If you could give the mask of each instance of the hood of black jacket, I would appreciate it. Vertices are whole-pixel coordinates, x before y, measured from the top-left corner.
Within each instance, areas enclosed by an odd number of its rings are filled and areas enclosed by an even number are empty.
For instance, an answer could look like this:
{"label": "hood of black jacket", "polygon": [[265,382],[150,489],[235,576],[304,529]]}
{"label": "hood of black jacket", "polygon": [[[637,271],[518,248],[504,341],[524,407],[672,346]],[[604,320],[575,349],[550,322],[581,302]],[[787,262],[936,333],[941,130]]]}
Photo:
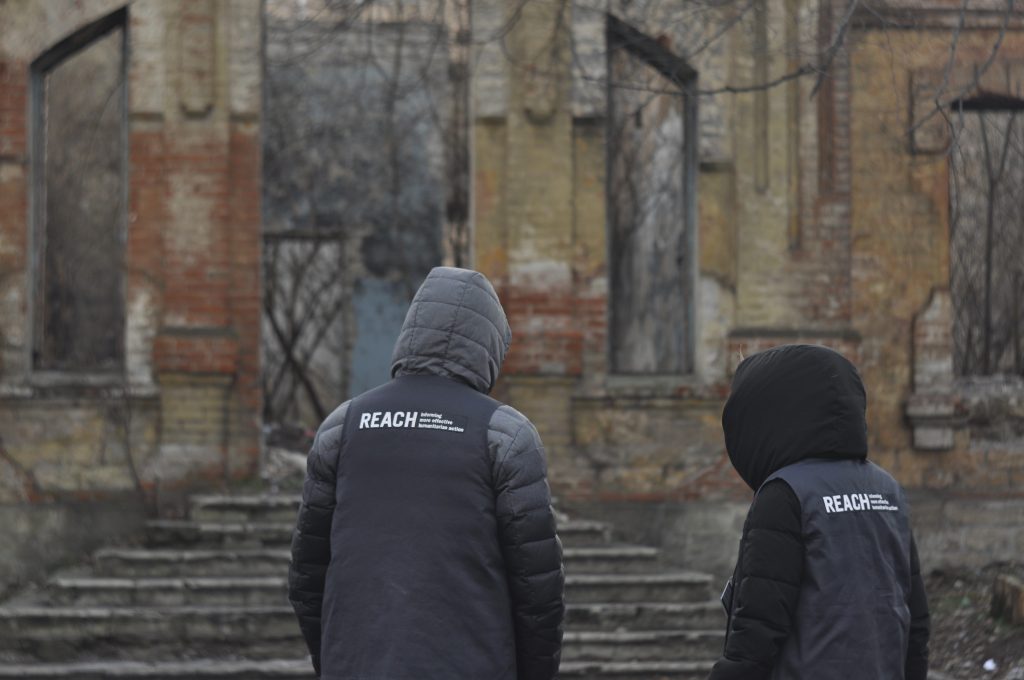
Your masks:
{"label": "hood of black jacket", "polygon": [[757,490],[771,474],[786,466],[808,458],[867,458],[866,393],[860,376],[855,366],[838,352],[821,346],[801,345],[784,345],[753,355],[742,361],[736,371],[722,418],[726,447],[732,464],[743,479],[752,489]]}
{"label": "hood of black jacket", "polygon": [[393,353],[391,375],[426,374],[443,376],[461,381],[483,393],[488,393],[494,386],[511,342],[511,332],[506,316],[492,285],[484,275],[476,271],[447,267],[437,267],[430,272],[417,292],[408,311]]}

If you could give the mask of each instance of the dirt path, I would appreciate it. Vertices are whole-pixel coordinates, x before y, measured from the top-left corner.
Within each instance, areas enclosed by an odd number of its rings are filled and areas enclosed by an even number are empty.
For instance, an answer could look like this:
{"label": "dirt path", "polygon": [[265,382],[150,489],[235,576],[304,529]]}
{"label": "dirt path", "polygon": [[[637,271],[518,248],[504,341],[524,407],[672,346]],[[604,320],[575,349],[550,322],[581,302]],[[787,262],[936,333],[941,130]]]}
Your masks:
{"label": "dirt path", "polygon": [[[991,604],[992,582],[997,572],[1010,568],[1020,570],[1021,566],[1011,567],[1004,565],[975,570],[935,572],[928,576],[926,583],[932,614],[931,667],[944,673],[956,680],[1024,680],[1024,625],[1012,625],[992,619],[989,614]],[[986,670],[986,663],[990,659],[992,663]]]}

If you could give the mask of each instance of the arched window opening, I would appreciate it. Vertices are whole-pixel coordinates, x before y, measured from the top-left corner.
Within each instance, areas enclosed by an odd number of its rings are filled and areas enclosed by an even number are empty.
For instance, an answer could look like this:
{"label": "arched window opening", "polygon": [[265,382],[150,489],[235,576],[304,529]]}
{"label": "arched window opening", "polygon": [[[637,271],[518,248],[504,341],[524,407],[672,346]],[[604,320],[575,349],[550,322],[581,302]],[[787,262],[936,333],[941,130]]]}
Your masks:
{"label": "arched window opening", "polygon": [[83,28],[43,53],[32,65],[32,185],[34,288],[33,301],[33,368],[40,371],[104,372],[118,369],[123,364],[125,311],[124,296],[124,240],[126,205],[127,98],[126,67],[127,12],[122,9]]}
{"label": "arched window opening", "polygon": [[697,157],[696,72],[662,42],[609,15],[607,27],[608,79],[608,173],[607,177],[610,297],[610,359],[612,371],[619,374],[678,375],[690,373],[693,367],[694,245]]}
{"label": "arched window opening", "polygon": [[963,376],[1005,374],[1024,375],[1024,202],[1019,194],[1024,184],[1024,99],[998,94],[982,93],[975,97],[956,102],[952,114],[954,130],[950,162],[951,290],[954,313],[954,364],[957,374]]}

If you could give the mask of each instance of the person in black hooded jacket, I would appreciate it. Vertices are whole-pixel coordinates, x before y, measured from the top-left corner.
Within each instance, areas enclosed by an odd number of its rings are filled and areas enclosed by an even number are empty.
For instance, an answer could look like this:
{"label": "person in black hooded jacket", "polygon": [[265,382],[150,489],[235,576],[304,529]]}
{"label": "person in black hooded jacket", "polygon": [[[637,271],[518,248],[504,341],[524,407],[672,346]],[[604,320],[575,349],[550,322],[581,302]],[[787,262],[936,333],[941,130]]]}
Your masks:
{"label": "person in black hooded jacket", "polygon": [[928,662],[929,612],[902,488],[882,469],[867,461],[866,394],[857,369],[839,353],[819,346],[791,345],[771,349],[744,359],[736,371],[722,420],[728,454],[737,472],[756,493],[744,525],[736,568],[722,598],[729,616],[724,651],[710,673],[710,680],[848,680],[852,678],[926,680]]}
{"label": "person in black hooded jacket", "polygon": [[552,680],[558,673],[562,636],[564,572],[546,475],[545,454],[536,429],[521,413],[488,397],[511,342],[510,328],[493,287],[480,272],[441,267],[432,270],[414,297],[393,353],[392,381],[342,404],[320,427],[307,462],[308,473],[292,545],[288,592],[318,676],[327,680]]}

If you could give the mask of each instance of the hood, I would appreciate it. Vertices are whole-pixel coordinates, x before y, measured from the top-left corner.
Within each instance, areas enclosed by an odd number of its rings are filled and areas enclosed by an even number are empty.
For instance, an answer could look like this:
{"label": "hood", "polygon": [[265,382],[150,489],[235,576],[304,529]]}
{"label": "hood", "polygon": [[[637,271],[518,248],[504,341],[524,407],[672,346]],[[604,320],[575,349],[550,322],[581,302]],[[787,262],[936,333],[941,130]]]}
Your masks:
{"label": "hood", "polygon": [[511,342],[511,332],[506,316],[493,287],[484,275],[476,271],[438,266],[429,273],[411,303],[393,353],[391,375],[428,374],[452,378],[466,383],[482,393],[489,393],[496,381]]}
{"label": "hood", "polygon": [[786,466],[807,458],[865,459],[867,455],[866,392],[856,367],[838,352],[819,346],[786,344],[748,357],[737,368],[722,418],[726,447],[732,464],[743,479],[752,489],[757,490],[771,474]]}

